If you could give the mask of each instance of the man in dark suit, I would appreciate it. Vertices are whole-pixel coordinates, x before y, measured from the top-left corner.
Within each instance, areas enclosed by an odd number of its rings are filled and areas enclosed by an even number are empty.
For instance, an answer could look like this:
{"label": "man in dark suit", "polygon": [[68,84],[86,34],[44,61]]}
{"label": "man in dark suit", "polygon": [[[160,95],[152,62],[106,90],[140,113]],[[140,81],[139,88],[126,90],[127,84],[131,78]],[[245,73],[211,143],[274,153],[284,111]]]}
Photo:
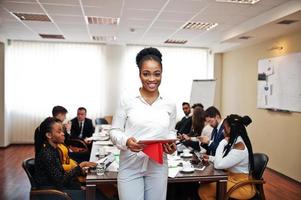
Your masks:
{"label": "man in dark suit", "polygon": [[[191,117],[190,115],[191,111],[190,104],[186,102],[183,102],[182,105],[182,109],[185,115],[176,125],[175,129],[178,130],[179,133],[186,133],[188,132],[183,132],[183,131],[184,127],[182,126],[187,126],[187,127],[190,125],[185,125],[188,123],[190,123],[191,126]],[[190,129],[190,128],[189,126],[189,131]],[[182,132],[180,132],[181,130]]]}
{"label": "man in dark suit", "polygon": [[71,128],[71,137],[74,138],[78,138],[82,139],[87,143],[91,143],[87,141],[86,138],[91,137],[95,130],[91,119],[87,118],[86,117],[87,110],[83,107],[79,107],[77,111],[77,117],[71,120],[72,123]]}
{"label": "man in dark suit", "polygon": [[207,154],[210,155],[215,156],[215,153],[220,141],[224,139],[224,133],[223,135],[224,129],[223,125],[223,120],[221,117],[221,115],[218,109],[213,106],[210,106],[205,112],[207,124],[208,122],[213,129],[211,136],[211,140],[208,136],[200,136],[200,140],[204,148],[207,149]]}
{"label": "man in dark suit", "polygon": [[[177,130],[178,130],[177,133],[182,134],[184,134],[192,136],[191,134],[192,128],[192,118],[190,106],[188,103],[184,102],[183,102],[182,106],[183,106],[182,108],[185,114],[185,115],[179,123],[178,121],[179,125],[177,126],[179,126]],[[204,108],[202,104],[200,103],[195,103],[197,104],[193,104],[192,109],[196,109],[194,108],[199,107],[203,110]]]}

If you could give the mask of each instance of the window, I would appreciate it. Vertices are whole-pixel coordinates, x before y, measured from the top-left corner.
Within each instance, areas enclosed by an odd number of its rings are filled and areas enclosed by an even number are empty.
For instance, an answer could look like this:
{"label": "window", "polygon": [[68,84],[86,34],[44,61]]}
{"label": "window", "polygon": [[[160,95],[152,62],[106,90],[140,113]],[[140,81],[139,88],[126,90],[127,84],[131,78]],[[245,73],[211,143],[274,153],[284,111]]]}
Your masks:
{"label": "window", "polygon": [[[14,41],[6,49],[5,81],[6,119],[6,126],[12,143],[21,143],[32,142],[34,130],[40,123],[45,118],[51,115],[52,106],[61,105],[67,108],[69,112],[67,117],[70,119],[76,116],[76,111],[78,107],[83,106],[87,108],[87,116],[93,119],[107,115],[113,115],[120,95],[125,92],[136,92],[141,85],[139,78],[139,71],[136,65],[135,60],[136,55],[144,46],[122,46],[91,44],[51,43]],[[193,79],[204,79],[211,78],[212,70],[208,65],[207,56],[207,50],[194,48],[158,47],[163,56],[163,77],[160,89],[161,94],[173,100],[177,105],[179,119],[183,114],[181,107],[182,101],[189,101],[190,97],[191,87]]]}

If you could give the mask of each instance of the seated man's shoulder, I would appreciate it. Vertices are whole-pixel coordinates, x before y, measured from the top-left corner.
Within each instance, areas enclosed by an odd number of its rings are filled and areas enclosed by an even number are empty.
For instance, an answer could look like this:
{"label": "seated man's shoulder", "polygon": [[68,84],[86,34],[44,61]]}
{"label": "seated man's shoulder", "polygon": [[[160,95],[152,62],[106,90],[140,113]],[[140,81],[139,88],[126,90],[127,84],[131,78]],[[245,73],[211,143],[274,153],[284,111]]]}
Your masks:
{"label": "seated man's shoulder", "polygon": [[90,122],[92,123],[92,119],[88,118],[85,118],[85,121]]}

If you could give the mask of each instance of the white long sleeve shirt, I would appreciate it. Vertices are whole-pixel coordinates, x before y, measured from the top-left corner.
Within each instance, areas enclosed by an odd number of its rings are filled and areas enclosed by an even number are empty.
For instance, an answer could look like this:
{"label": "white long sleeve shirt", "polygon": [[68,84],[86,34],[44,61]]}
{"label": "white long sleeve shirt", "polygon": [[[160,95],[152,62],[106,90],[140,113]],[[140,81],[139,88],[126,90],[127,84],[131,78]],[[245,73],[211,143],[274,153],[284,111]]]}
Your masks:
{"label": "white long sleeve shirt", "polygon": [[152,105],[151,105],[146,102],[143,98],[140,93],[132,97],[122,98],[119,106],[113,118],[112,127],[110,131],[110,137],[112,141],[119,149],[123,150],[127,149],[126,144],[127,138],[133,137],[138,140],[157,139],[170,139],[168,138],[176,139],[176,132],[174,128],[176,121],[176,105],[160,95]]}
{"label": "white long sleeve shirt", "polygon": [[224,153],[224,147],[228,144],[227,140],[223,139],[219,144],[216,151],[215,157],[210,156],[209,160],[213,161],[214,163],[214,167],[217,169],[227,169],[232,172],[235,173],[244,173],[248,174],[249,172],[249,155],[248,150],[245,144],[240,136],[237,139],[236,143],[242,142],[244,144],[245,148],[242,150],[235,149],[231,149],[227,156],[223,157]]}

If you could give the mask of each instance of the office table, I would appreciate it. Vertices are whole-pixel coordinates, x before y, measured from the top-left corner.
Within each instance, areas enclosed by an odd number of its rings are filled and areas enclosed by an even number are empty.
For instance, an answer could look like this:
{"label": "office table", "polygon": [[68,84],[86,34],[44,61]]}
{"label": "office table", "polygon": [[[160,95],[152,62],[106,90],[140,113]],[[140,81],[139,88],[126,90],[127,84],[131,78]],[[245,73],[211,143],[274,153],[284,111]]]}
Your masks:
{"label": "office table", "polygon": [[[178,172],[175,178],[168,178],[168,183],[172,183],[199,182],[216,182],[217,184],[216,194],[218,200],[223,200],[227,190],[227,180],[228,176],[226,172],[219,170],[214,169],[213,164],[209,162],[209,164],[203,171],[199,170],[196,170],[192,173],[184,173]],[[94,172],[88,172],[86,179],[86,200],[94,200],[95,198],[96,186],[98,185],[110,183],[115,185],[117,182],[117,178],[118,172],[107,171],[102,175],[98,175]],[[99,145],[94,145],[93,143],[90,160],[92,161],[95,160],[94,156],[97,148],[99,148]]]}

